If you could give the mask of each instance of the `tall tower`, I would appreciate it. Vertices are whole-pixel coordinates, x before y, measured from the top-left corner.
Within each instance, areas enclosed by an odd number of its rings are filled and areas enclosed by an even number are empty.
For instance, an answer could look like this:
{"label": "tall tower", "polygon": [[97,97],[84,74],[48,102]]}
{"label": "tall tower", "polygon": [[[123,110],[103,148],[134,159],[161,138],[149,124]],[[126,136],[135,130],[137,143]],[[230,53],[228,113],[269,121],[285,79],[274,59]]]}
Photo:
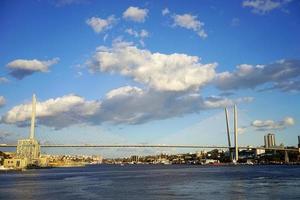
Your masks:
{"label": "tall tower", "polygon": [[231,147],[230,134],[229,121],[228,116],[228,112],[226,107],[225,106],[225,111],[226,123],[227,133],[228,143],[229,149]]}
{"label": "tall tower", "polygon": [[34,138],[35,134],[35,125],[36,105],[36,99],[35,95],[33,95],[32,102],[31,125],[29,139],[22,139],[18,140],[17,151],[17,157],[21,159],[25,159],[28,165],[38,165],[39,160],[40,156],[40,146],[37,140]]}
{"label": "tall tower", "polygon": [[234,107],[234,134],[235,150],[235,161],[238,161],[238,133],[237,118],[237,108],[235,104]]}
{"label": "tall tower", "polygon": [[231,146],[230,131],[229,122],[228,111],[226,107],[225,108],[225,113],[226,123],[227,137],[228,141],[229,155],[231,161],[233,160]]}
{"label": "tall tower", "polygon": [[30,139],[34,139],[35,131],[35,123],[36,107],[36,98],[35,94],[33,94],[32,101],[32,107],[31,122],[30,137]]}

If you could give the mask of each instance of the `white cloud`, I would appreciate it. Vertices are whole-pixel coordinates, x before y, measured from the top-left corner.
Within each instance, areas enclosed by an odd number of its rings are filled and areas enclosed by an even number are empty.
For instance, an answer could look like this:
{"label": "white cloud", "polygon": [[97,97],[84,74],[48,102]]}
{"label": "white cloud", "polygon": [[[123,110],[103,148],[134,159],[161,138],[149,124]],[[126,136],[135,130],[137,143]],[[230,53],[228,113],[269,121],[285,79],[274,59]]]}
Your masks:
{"label": "white cloud", "polygon": [[105,43],[108,37],[108,34],[106,34],[103,36],[103,40]]}
{"label": "white cloud", "polygon": [[134,30],[130,28],[128,29],[126,29],[125,32],[128,33],[128,34],[133,36],[137,38],[145,38],[149,36],[148,30],[147,32],[145,29],[143,29],[139,32]]}
{"label": "white cloud", "polygon": [[148,13],[148,10],[147,9],[143,9],[136,7],[131,7],[127,8],[127,10],[123,12],[123,18],[129,20],[131,20],[137,22],[144,22],[146,17],[147,17]]}
{"label": "white cloud", "polygon": [[284,119],[280,121],[268,120],[256,120],[251,123],[251,126],[255,128],[256,130],[261,131],[276,130],[280,130],[285,129],[290,126],[292,126],[296,123],[295,122],[294,118],[290,117],[285,117]]}
{"label": "white cloud", "polygon": [[147,32],[145,29],[142,29],[140,33],[140,37],[144,38],[149,36],[148,30]]}
{"label": "white cloud", "polygon": [[125,86],[123,87],[122,87],[115,89],[112,90],[107,93],[106,96],[107,99],[111,99],[117,96],[123,96],[127,95],[125,96],[132,95],[139,95],[143,94],[143,90],[137,87]]}
{"label": "white cloud", "polygon": [[4,104],[5,106],[6,100],[3,96],[0,96],[0,106],[1,108]]}
{"label": "white cloud", "polygon": [[[86,101],[81,97],[71,94],[54,99],[50,99],[46,101],[42,102],[38,102],[36,106],[36,115],[38,119],[38,124],[40,124],[56,128],[58,129],[67,126],[74,124],[86,122],[88,117],[94,115],[101,105],[99,101]],[[14,107],[10,110],[2,117],[1,121],[4,123],[11,124],[15,123],[20,125],[24,125],[24,123],[29,122],[31,115],[31,109],[32,111],[31,102],[26,104],[22,104]]]}
{"label": "white cloud", "polygon": [[174,15],[173,17],[174,21],[173,26],[177,26],[188,29],[195,31],[198,35],[198,36],[202,38],[206,38],[207,37],[207,33],[203,30],[204,23],[197,19],[197,16],[195,16],[188,14],[185,14],[181,15]]}
{"label": "white cloud", "polygon": [[272,87],[266,89],[278,89],[284,91],[291,91],[300,89],[297,83],[299,82],[300,74],[300,60],[281,60],[274,63],[269,64],[265,65],[257,65],[255,66],[247,64],[243,64],[236,67],[238,68],[233,72],[224,72],[217,74],[215,79],[215,83],[218,88],[222,90],[226,90],[247,88],[251,88],[253,89],[259,86],[261,86],[267,83],[271,83]]}
{"label": "white cloud", "polygon": [[98,17],[92,17],[86,20],[86,23],[97,33],[99,33],[112,28],[114,24],[115,24],[117,20],[114,16],[113,14],[106,19],[102,19]]}
{"label": "white cloud", "polygon": [[12,61],[11,62],[7,64],[7,66],[10,71],[10,75],[18,79],[22,79],[26,76],[30,75],[36,72],[47,72],[49,71],[49,67],[59,62],[59,58],[53,58],[53,59],[45,61],[41,61],[36,59],[31,60],[19,59]]}
{"label": "white cloud", "polygon": [[130,28],[131,29],[127,29],[124,31],[130,35],[135,36],[133,37],[141,39],[139,41],[142,47],[146,46],[145,45],[144,40],[145,37],[146,39],[149,35],[148,31],[147,31],[144,29],[143,29],[139,32],[134,30]]}
{"label": "white cloud", "polygon": [[281,8],[287,4],[288,3],[292,1],[293,0],[244,0],[242,4],[244,6],[242,7],[247,7],[251,8],[253,13],[260,14],[265,14],[273,10]]}
{"label": "white cloud", "polygon": [[166,8],[162,10],[162,15],[164,16],[169,14],[170,12],[168,8]]}
{"label": "white cloud", "polygon": [[238,134],[243,134],[247,131],[247,127],[238,127]]}
{"label": "white cloud", "polygon": [[222,108],[245,102],[251,102],[255,99],[252,97],[244,97],[236,99],[231,99],[223,97],[217,96],[213,96],[206,98],[206,100],[204,102],[204,107],[209,108]]}
{"label": "white cloud", "polygon": [[147,85],[148,86],[157,90],[166,91],[181,91],[193,89],[196,90],[210,82],[214,78],[216,63],[202,64],[199,62],[200,58],[196,56],[191,56],[184,54],[179,54],[177,53],[171,54],[153,53],[145,49],[139,49],[131,44],[123,42],[117,42],[119,43],[114,43],[112,48],[103,47],[99,48],[92,58],[87,63],[92,72],[116,72],[122,75],[131,77],[136,81]]}

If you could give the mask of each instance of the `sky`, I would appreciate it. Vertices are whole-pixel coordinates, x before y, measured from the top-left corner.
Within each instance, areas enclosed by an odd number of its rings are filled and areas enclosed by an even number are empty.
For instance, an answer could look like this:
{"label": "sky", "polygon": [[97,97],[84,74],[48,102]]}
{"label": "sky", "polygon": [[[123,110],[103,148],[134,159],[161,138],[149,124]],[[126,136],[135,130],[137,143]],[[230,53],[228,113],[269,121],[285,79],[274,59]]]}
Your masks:
{"label": "sky", "polygon": [[[297,137],[300,133],[300,94],[300,2],[295,0],[236,0],[231,2],[207,0],[169,1],[121,1],[63,0],[27,1],[5,0],[0,2],[0,143],[16,143],[19,138],[28,138],[31,112],[31,99],[34,92],[37,97],[37,114],[36,137],[42,144],[172,144],[227,145],[224,107],[228,107],[232,137],[233,131],[233,105],[237,104],[238,112],[239,142],[242,145],[263,146],[263,136],[268,133],[275,133],[277,144],[297,145]],[[78,149],[83,153],[100,153],[106,156],[118,156],[136,153],[149,154],[162,149],[110,149],[94,150]],[[55,153],[68,153],[60,149]]]}

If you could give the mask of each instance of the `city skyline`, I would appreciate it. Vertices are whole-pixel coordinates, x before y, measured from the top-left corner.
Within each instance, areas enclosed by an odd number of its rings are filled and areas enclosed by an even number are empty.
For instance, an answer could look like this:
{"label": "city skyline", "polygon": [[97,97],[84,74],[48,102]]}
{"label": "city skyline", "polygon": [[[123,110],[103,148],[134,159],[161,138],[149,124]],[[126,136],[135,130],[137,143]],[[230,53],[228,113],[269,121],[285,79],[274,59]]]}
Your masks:
{"label": "city skyline", "polygon": [[[11,143],[28,136],[31,113],[31,94],[37,93],[37,118],[36,137],[42,143],[135,144],[227,144],[224,107],[229,107],[231,129],[233,116],[232,105],[237,104],[239,111],[239,144],[244,145],[263,145],[264,137],[267,133],[275,133],[277,144],[297,145],[297,137],[300,133],[299,119],[300,45],[299,11],[300,3],[295,1],[267,1],[245,0],[235,2],[229,5],[224,2],[206,1],[188,1],[184,6],[177,1],[172,2],[114,1],[110,3],[98,1],[31,1],[25,2],[3,1],[0,10],[0,24],[2,28],[0,35],[1,68],[0,75],[0,143]],[[107,154],[116,155],[119,150],[110,150]]]}

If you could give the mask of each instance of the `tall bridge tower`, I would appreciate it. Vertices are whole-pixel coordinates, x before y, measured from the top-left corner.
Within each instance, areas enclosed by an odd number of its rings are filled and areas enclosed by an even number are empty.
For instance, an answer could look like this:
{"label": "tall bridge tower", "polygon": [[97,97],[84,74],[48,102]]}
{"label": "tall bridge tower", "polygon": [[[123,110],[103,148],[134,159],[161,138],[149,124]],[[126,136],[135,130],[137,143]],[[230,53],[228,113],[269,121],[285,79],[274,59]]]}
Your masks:
{"label": "tall bridge tower", "polygon": [[36,98],[35,94],[33,94],[32,101],[32,106],[31,123],[29,139],[24,139],[18,140],[17,151],[17,157],[21,159],[25,159],[28,165],[38,165],[38,163],[40,156],[40,146],[38,142],[34,137],[35,135],[35,125],[36,105]]}
{"label": "tall bridge tower", "polygon": [[228,146],[230,155],[230,159],[234,162],[237,162],[238,160],[238,131],[237,112],[237,108],[235,104],[233,109],[234,113],[234,156],[233,158],[233,154],[231,146],[230,131],[229,124],[229,120],[227,108],[225,106],[225,110],[226,128],[228,142]]}

